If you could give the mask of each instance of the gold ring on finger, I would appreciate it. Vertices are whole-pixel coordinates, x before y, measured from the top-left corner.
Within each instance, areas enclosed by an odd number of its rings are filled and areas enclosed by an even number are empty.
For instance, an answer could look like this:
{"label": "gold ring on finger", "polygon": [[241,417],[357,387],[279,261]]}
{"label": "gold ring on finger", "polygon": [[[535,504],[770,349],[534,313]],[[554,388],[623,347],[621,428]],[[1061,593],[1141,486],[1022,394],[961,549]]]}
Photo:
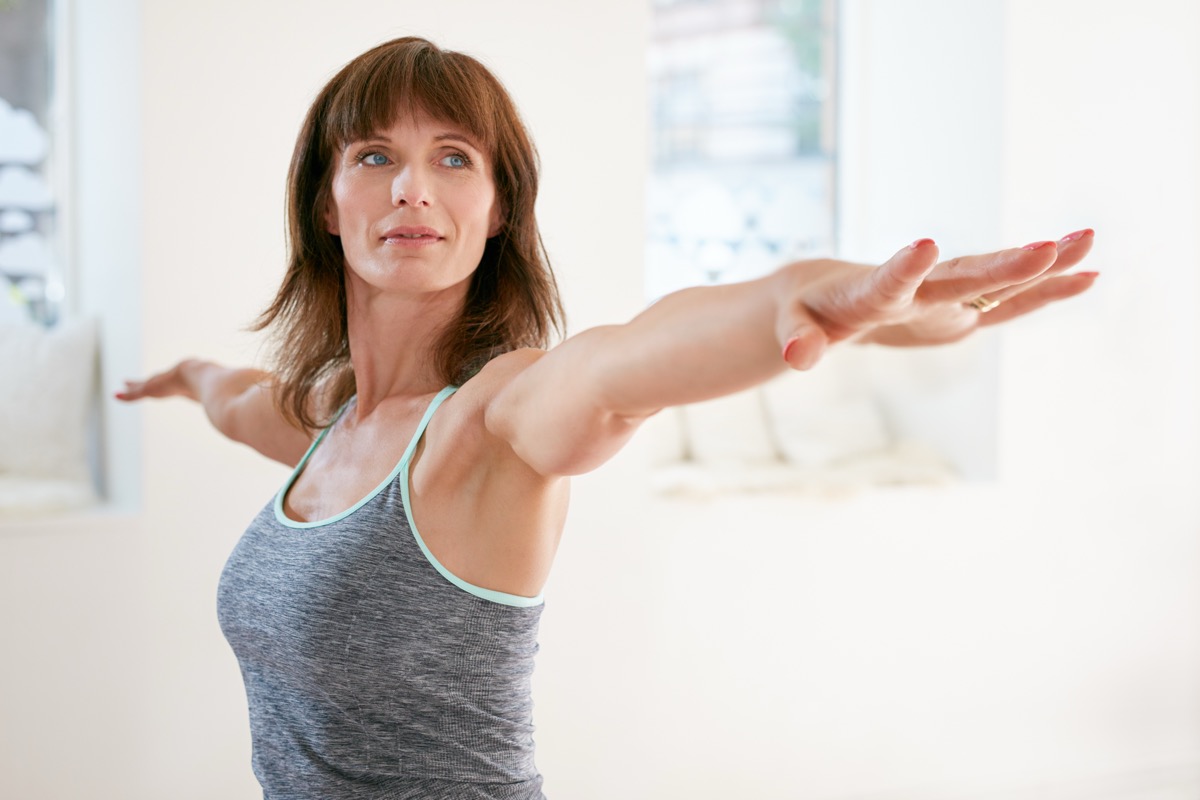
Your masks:
{"label": "gold ring on finger", "polygon": [[980,295],[971,300],[967,301],[966,304],[976,309],[981,313],[985,313],[994,309],[1000,304],[1000,300],[993,300],[986,297],[987,296]]}

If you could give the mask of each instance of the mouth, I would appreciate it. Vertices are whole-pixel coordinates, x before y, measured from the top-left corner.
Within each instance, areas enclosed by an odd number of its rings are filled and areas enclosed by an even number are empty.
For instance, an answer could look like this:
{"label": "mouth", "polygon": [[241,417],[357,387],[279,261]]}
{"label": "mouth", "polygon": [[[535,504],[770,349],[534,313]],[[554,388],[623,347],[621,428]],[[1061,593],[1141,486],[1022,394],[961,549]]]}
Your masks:
{"label": "mouth", "polygon": [[401,226],[387,231],[379,238],[388,245],[413,246],[421,246],[433,244],[442,240],[441,236],[436,230],[427,227],[407,226]]}

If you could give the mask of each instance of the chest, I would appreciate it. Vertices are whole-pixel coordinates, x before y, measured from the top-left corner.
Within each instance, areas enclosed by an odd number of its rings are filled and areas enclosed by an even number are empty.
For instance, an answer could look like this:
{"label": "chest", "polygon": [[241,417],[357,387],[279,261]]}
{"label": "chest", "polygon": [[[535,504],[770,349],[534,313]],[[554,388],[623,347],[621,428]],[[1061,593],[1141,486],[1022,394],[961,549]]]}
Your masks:
{"label": "chest", "polygon": [[546,580],[566,514],[566,481],[549,483],[529,471],[507,448],[489,449],[477,414],[465,413],[450,399],[424,429],[419,408],[412,407],[376,417],[370,424],[334,425],[315,447],[284,494],[281,505],[285,517],[293,523],[325,523],[353,513],[383,491],[399,495],[420,539],[442,565],[468,583],[524,597],[535,597]]}
{"label": "chest", "polygon": [[394,429],[376,425],[369,428],[350,430],[333,429],[322,439],[287,490],[283,500],[284,513],[289,519],[296,522],[312,522],[330,519],[350,509],[396,477],[406,450],[407,440]]}
{"label": "chest", "polygon": [[380,703],[400,690],[415,692],[413,681],[445,686],[448,675],[461,673],[469,662],[490,663],[486,653],[519,664],[532,659],[538,609],[511,609],[480,601],[446,582],[430,565],[414,543],[402,516],[371,510],[395,502],[384,493],[361,512],[323,527],[300,530],[279,525],[270,506],[253,522],[228,559],[218,588],[218,616],[223,632],[241,661],[276,684],[317,686],[342,709],[362,703],[364,692],[380,691]]}

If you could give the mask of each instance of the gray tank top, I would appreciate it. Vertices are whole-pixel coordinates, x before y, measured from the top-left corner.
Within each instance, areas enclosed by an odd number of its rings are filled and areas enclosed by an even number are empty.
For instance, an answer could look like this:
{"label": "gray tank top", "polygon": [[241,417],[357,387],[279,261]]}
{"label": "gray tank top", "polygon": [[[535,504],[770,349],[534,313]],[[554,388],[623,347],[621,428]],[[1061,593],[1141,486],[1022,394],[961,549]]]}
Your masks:
{"label": "gray tank top", "polygon": [[533,756],[531,682],[542,599],[505,594],[471,585],[449,572],[428,549],[413,523],[409,498],[409,461],[434,411],[456,388],[448,387],[433,400],[396,468],[372,493],[341,515],[314,522],[294,522],[284,515],[282,499],[329,429],[317,438],[277,496],[255,518],[227,561],[218,589],[218,618],[241,667],[248,699],[253,747],[253,769],[269,800],[361,798],[365,800],[544,800]]}

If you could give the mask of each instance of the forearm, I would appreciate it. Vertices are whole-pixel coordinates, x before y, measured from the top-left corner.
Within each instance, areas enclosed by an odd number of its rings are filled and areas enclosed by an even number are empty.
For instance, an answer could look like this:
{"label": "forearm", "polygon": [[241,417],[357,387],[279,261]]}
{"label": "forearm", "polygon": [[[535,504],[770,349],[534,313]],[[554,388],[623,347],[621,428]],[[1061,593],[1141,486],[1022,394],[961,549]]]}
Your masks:
{"label": "forearm", "polygon": [[[626,324],[588,330],[537,356],[513,354],[521,360],[487,407],[487,430],[510,445],[519,457],[541,475],[573,475],[592,470],[620,449],[642,420],[661,409],[730,394],[754,386],[789,368],[806,369],[817,363],[827,347],[837,342],[872,341],[889,344],[933,345],[957,341],[979,325],[1005,321],[1049,302],[1084,291],[1096,274],[1058,275],[1085,255],[1091,237],[1064,238],[1066,258],[1058,258],[1054,248],[1039,245],[939,263],[933,240],[920,238],[877,267],[829,259],[793,263],[765,278],[740,284],[689,289],[669,295]],[[972,297],[997,294],[1005,303],[985,319],[968,302]]]}
{"label": "forearm", "polygon": [[269,458],[294,466],[312,441],[311,432],[292,425],[276,406],[271,374],[260,370],[245,368],[228,368],[214,363],[196,359],[189,359],[140,381],[125,381],[126,388],[116,393],[117,399],[130,402],[151,398],[185,397],[199,403],[218,432],[235,441],[246,444]]}
{"label": "forearm", "polygon": [[499,381],[503,387],[489,403],[485,419],[489,431],[509,444],[519,457],[541,475],[576,475],[595,469],[621,448],[645,418],[664,408],[727,395],[763,382],[787,368],[780,338],[794,322],[787,307],[819,269],[808,270],[800,263],[761,279],[745,283],[691,288],[668,295],[626,324],[588,329],[538,357],[517,353],[504,360],[514,375]]}
{"label": "forearm", "polygon": [[601,405],[616,414],[642,417],[662,408],[704,400],[733,393],[761,383],[787,369],[781,346],[790,316],[782,305],[796,295],[796,282],[817,276],[819,263],[796,264],[757,280],[741,283],[690,288],[666,296],[626,324],[600,329],[581,336],[579,359],[592,359]]}

